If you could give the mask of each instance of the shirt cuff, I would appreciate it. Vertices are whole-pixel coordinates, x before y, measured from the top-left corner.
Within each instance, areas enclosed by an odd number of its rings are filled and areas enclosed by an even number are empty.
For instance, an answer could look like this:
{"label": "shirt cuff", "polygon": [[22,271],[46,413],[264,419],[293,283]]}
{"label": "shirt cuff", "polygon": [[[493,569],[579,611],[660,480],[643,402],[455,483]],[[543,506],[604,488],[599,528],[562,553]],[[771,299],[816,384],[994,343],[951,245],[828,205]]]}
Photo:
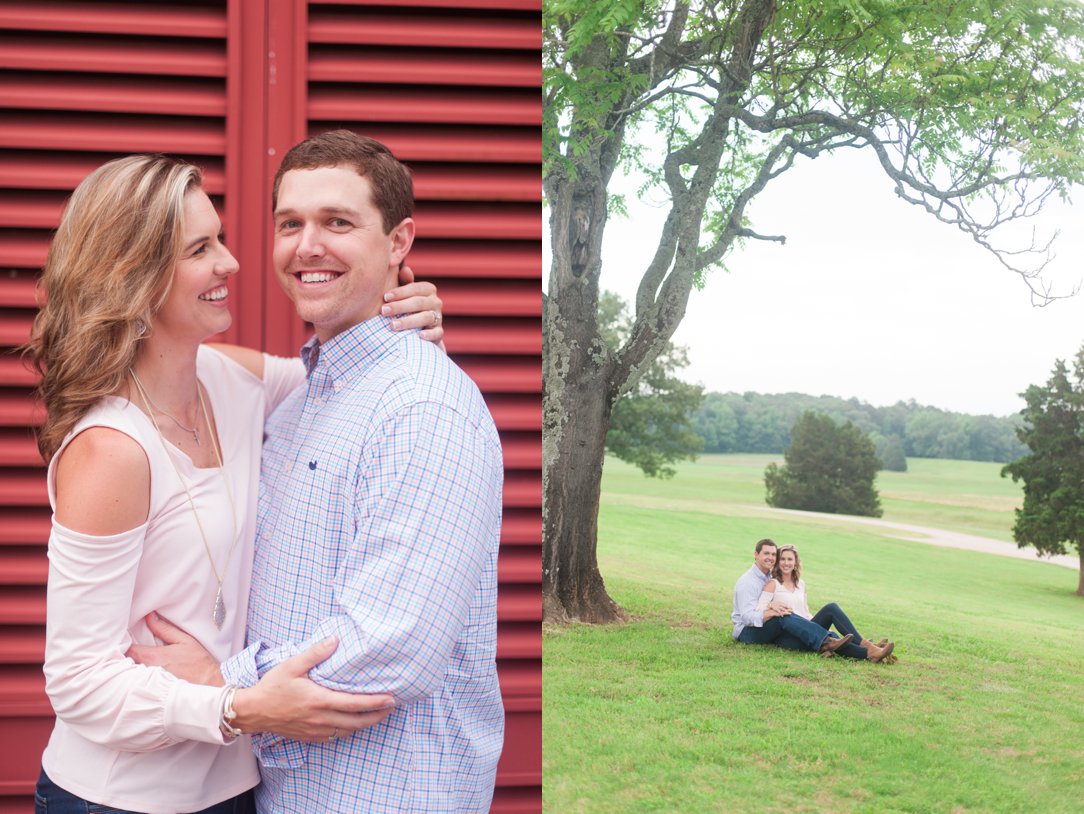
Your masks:
{"label": "shirt cuff", "polygon": [[179,740],[191,740],[225,745],[226,741],[220,726],[224,688],[190,683],[179,680],[172,683],[166,698],[164,720],[164,729],[169,737]]}
{"label": "shirt cuff", "polygon": [[256,654],[259,648],[259,644],[255,643],[220,664],[220,672],[226,684],[242,687],[252,687],[258,682],[259,677],[256,665]]}

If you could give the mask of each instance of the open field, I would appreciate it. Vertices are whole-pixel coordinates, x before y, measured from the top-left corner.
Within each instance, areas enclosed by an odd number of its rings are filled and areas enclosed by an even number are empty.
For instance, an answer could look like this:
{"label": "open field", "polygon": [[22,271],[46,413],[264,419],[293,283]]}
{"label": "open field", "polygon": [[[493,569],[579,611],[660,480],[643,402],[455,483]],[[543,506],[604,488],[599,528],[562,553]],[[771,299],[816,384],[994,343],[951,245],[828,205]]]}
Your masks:
{"label": "open field", "polygon": [[[1078,812],[1084,795],[1084,599],[1075,596],[1076,573],[1063,567],[889,539],[877,528],[809,521],[799,516],[769,516],[756,508],[764,493],[759,477],[770,456],[706,456],[669,482],[650,481],[618,462],[608,460],[600,524],[600,565],[611,594],[633,615],[629,624],[607,628],[579,626],[544,631],[544,801],[547,812],[592,812]],[[799,545],[813,607],[833,599],[847,609],[865,636],[894,638],[900,660],[896,665],[877,665],[735,644],[730,637],[731,587],[751,563],[753,542],[765,536]],[[887,519],[981,534],[1007,539],[1015,485],[996,477],[999,465],[909,460],[913,472],[881,481]]]}

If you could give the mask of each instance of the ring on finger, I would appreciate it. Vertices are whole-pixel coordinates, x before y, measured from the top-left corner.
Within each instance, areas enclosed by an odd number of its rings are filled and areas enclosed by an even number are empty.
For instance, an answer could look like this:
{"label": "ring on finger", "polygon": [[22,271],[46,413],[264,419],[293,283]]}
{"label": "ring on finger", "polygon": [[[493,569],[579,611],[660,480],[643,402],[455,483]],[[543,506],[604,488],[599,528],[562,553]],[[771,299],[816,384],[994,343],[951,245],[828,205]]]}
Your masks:
{"label": "ring on finger", "polygon": [[339,731],[337,727],[333,729],[333,733],[329,736],[329,741],[333,741],[339,737]]}
{"label": "ring on finger", "polygon": [[433,312],[434,315],[433,326],[439,325],[441,321],[442,315],[438,310]]}

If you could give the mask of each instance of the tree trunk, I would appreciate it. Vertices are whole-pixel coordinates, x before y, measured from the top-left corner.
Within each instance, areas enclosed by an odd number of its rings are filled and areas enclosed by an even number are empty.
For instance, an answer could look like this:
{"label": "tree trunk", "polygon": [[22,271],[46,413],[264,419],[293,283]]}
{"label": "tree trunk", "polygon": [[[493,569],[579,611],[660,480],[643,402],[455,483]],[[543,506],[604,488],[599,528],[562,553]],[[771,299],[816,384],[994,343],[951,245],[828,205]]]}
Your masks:
{"label": "tree trunk", "polygon": [[607,390],[595,377],[580,374],[575,381],[566,381],[558,401],[562,406],[564,421],[556,437],[548,434],[544,441],[543,480],[543,617],[545,622],[565,622],[607,623],[624,620],[626,614],[608,595],[597,564],[598,517],[601,489],[601,474],[611,413]]}

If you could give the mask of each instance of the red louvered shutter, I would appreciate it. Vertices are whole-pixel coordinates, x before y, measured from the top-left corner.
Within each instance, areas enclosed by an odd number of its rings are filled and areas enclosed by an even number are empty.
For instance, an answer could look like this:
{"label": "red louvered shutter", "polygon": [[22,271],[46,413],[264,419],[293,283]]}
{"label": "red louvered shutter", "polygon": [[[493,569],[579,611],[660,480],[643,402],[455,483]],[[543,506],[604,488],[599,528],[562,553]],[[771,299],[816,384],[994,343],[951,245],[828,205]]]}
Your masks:
{"label": "red louvered shutter", "polygon": [[310,4],[305,112],[308,135],[342,126],[382,140],[415,171],[417,239],[409,261],[419,274],[437,282],[445,305],[448,351],[481,387],[501,433],[506,467],[500,571],[498,659],[507,715],[507,733],[493,806],[495,812],[536,810],[540,804],[541,765],[540,590],[541,439],[540,298],[541,183],[540,4],[537,0],[388,0],[374,1]]}
{"label": "red louvered shutter", "polygon": [[35,309],[35,283],[64,200],[89,170],[120,154],[160,151],[178,154],[201,165],[241,267],[230,339],[279,353],[294,354],[306,332],[268,274],[270,181],[283,150],[307,134],[343,125],[383,140],[415,170],[419,238],[409,260],[421,277],[436,281],[445,302],[448,351],[481,386],[501,432],[506,461],[505,518],[500,559],[498,663],[509,721],[493,811],[538,811],[541,807],[540,543],[541,539],[540,209],[540,0],[402,0],[308,3],[303,0],[117,0],[107,2],[0,0],[0,811],[30,811],[32,787],[53,716],[42,689],[45,552],[50,517],[41,463],[29,429],[38,419],[30,394],[34,379],[10,350],[25,341]]}

